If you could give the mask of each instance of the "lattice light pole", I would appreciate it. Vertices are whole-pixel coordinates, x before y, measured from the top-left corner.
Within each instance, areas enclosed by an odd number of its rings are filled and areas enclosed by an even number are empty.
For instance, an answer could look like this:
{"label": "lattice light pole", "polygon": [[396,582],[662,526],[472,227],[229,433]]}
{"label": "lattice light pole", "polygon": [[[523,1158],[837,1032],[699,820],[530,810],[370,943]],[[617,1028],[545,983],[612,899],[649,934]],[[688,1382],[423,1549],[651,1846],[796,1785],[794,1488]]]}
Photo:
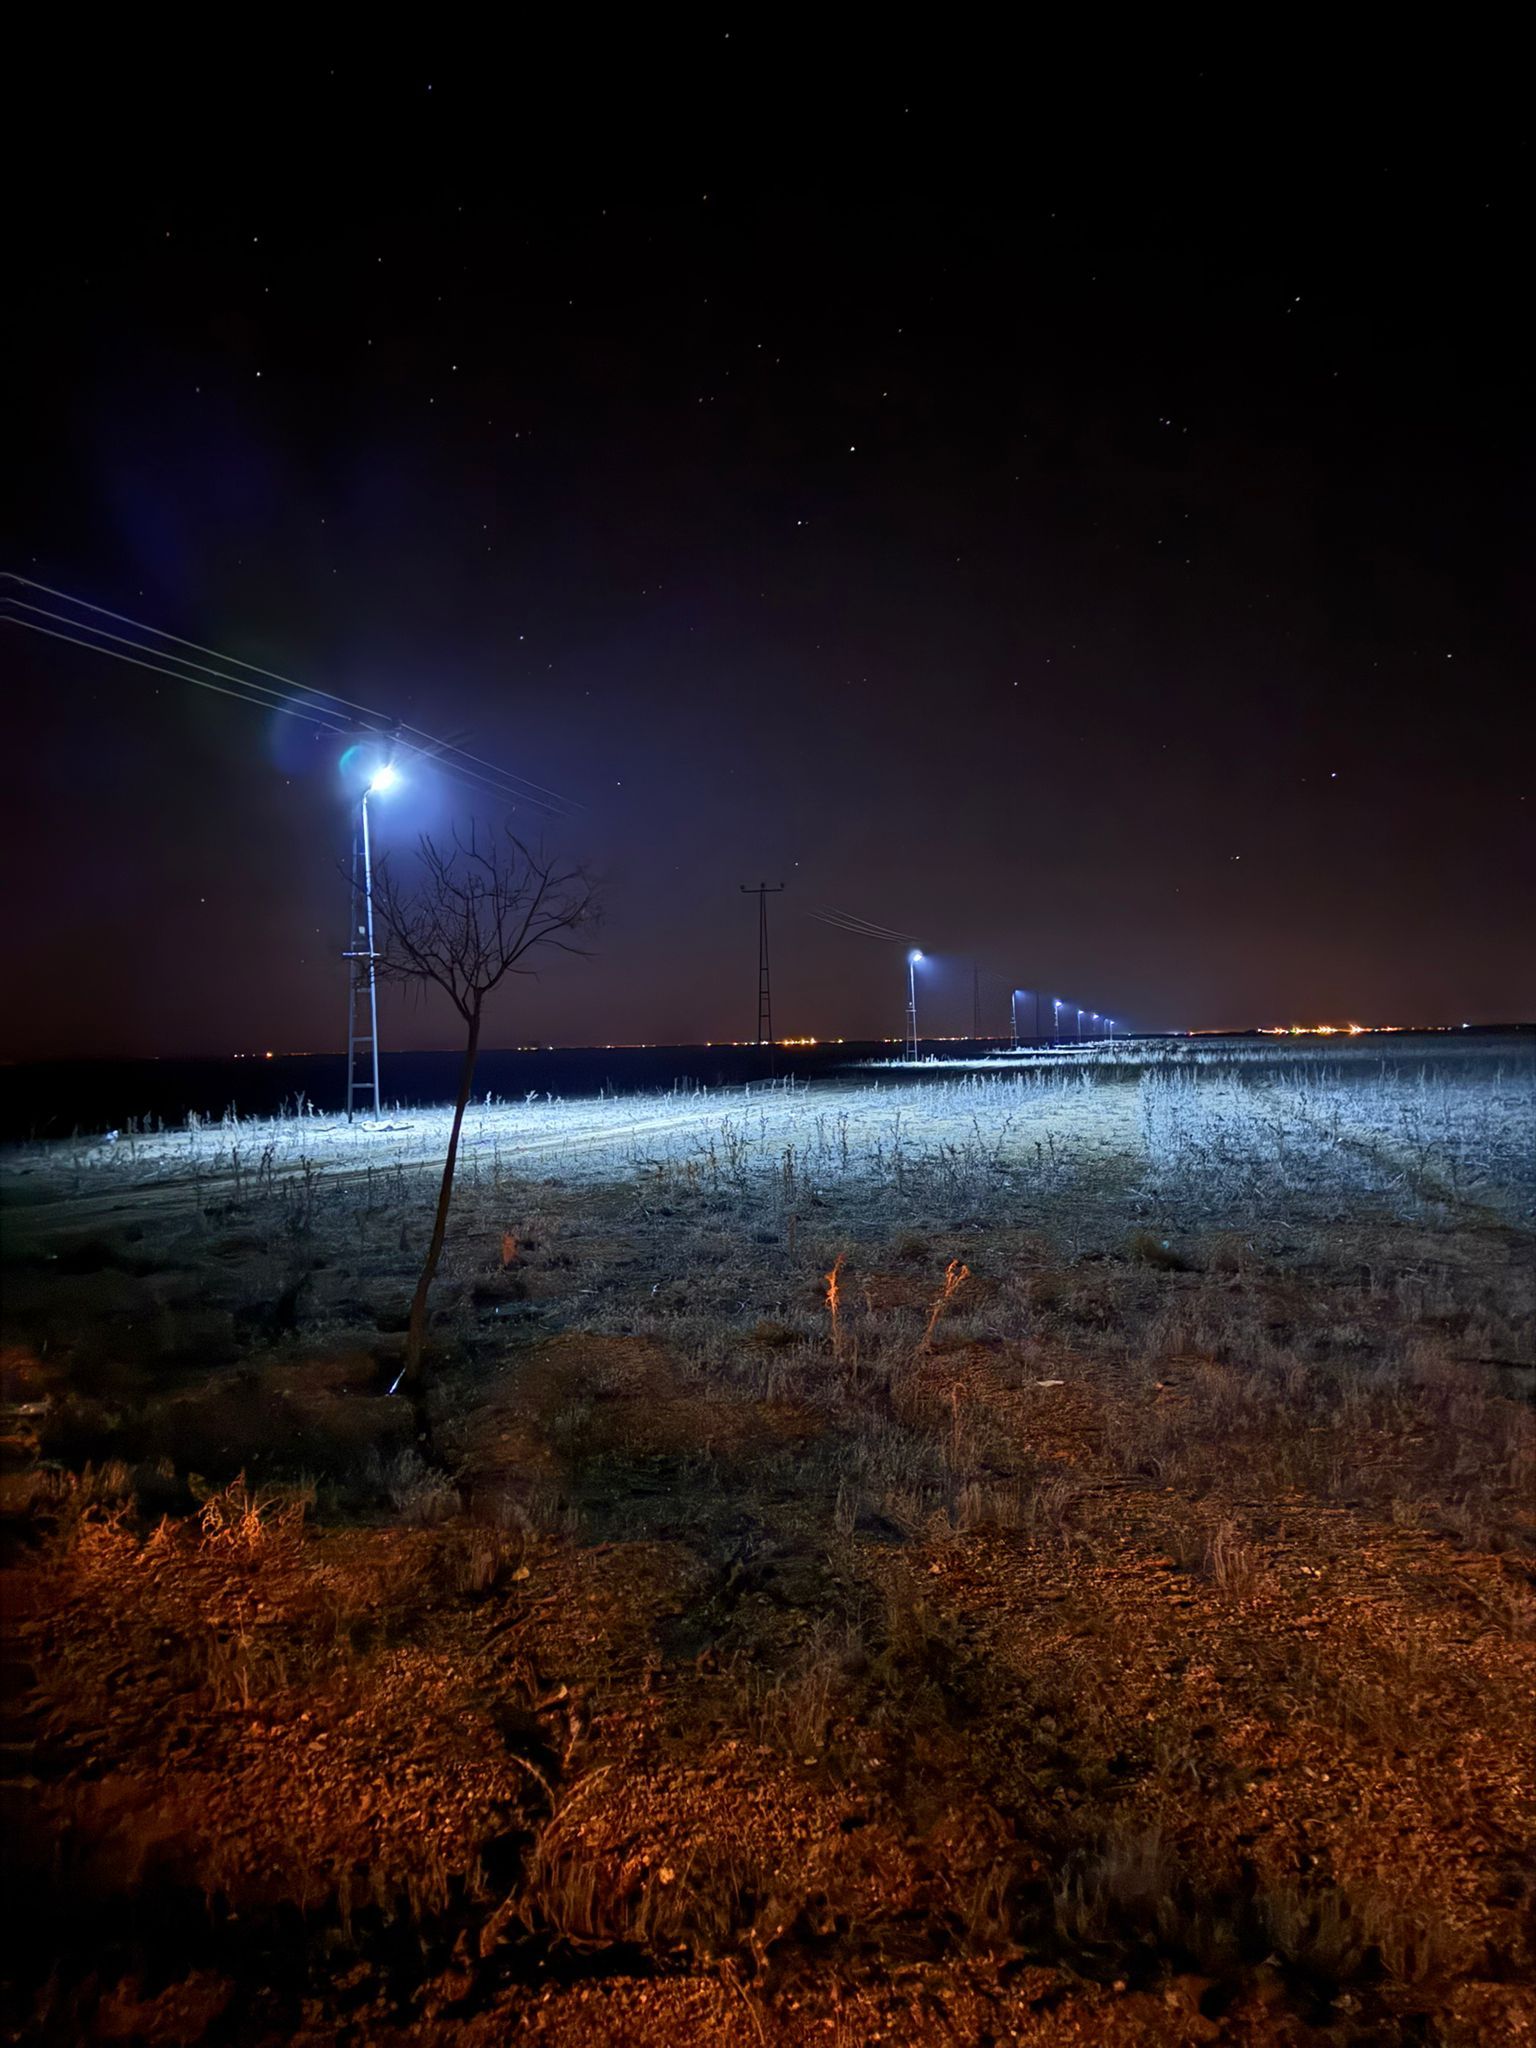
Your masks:
{"label": "lattice light pole", "polygon": [[376,771],[360,798],[353,841],[350,947],[343,957],[350,963],[346,1111],[349,1122],[353,1119],[360,1096],[368,1096],[375,1121],[381,1113],[372,870],[368,806],[370,795],[386,795],[400,780],[398,772],[387,762]]}
{"label": "lattice light pole", "polygon": [[908,998],[906,1022],[907,1055],[915,1062],[919,1056],[919,1046],[915,988],[915,968],[925,958],[921,950],[914,948],[907,955],[908,975]]}

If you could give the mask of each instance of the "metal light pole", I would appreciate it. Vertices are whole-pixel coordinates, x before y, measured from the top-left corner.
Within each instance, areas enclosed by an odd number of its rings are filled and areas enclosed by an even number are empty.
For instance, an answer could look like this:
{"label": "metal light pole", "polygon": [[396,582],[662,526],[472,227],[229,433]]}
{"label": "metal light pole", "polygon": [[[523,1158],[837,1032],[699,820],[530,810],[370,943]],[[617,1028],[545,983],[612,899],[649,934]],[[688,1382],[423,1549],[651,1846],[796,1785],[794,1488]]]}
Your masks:
{"label": "metal light pole", "polygon": [[1058,1042],[1060,1037],[1060,1013],[1063,1006],[1061,999],[1052,999],[1053,1017],[1053,1043]]}
{"label": "metal light pole", "polygon": [[915,991],[915,967],[924,957],[920,949],[914,949],[908,954],[909,983],[907,1013],[907,1036],[909,1057],[915,1062],[918,1058],[918,1036]]}
{"label": "metal light pole", "polygon": [[1083,1009],[1078,1008],[1076,1012],[1077,1026],[1077,1037],[1080,1042],[1082,1038]]}
{"label": "metal light pole", "polygon": [[[369,1096],[375,1121],[381,1112],[371,851],[368,805],[369,794],[386,794],[399,780],[397,773],[388,763],[377,771],[361,796],[354,838],[352,872],[352,947],[343,957],[351,962],[347,1075],[347,1119],[352,1121],[359,1096]],[[359,1055],[365,1060],[362,1076],[358,1073]]]}
{"label": "metal light pole", "polygon": [[1018,1017],[1018,999],[1020,992],[1015,988],[1011,993],[1010,1004],[1012,1049],[1017,1050],[1019,1042]]}

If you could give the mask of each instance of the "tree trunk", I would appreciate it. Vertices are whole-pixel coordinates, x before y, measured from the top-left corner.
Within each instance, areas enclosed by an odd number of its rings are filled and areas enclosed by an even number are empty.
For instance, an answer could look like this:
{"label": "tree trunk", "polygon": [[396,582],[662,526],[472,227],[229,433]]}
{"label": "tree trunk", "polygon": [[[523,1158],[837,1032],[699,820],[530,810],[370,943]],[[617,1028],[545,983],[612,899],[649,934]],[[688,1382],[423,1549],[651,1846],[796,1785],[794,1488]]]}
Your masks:
{"label": "tree trunk", "polygon": [[423,1361],[429,1292],[437,1270],[445,1238],[462,1125],[473,1082],[481,1020],[481,1004],[477,1001],[470,1017],[449,1144],[444,1162],[432,1235],[411,1304],[407,1338],[404,1383],[411,1397],[418,1399],[426,1387]]}

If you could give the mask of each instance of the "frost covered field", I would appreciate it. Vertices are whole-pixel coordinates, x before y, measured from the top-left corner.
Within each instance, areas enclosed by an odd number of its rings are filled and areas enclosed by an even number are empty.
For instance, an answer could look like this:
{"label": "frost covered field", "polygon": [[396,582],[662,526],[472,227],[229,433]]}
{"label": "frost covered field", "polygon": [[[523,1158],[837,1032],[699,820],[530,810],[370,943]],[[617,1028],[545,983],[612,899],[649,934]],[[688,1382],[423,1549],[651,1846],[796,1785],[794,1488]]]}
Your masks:
{"label": "frost covered field", "polygon": [[1536,1430],[1536,1069],[1531,1041],[1439,1037],[1321,1045],[1158,1043],[855,1072],[809,1085],[473,1105],[428,1333],[430,1386],[414,1404],[395,1392],[449,1116],[403,1108],[377,1130],[309,1112],[102,1135],[6,1152],[1,1597],[11,1621],[1,1734],[17,1873],[7,2025],[18,2039],[445,2047],[519,2039],[725,2048],[917,2041],[1475,2044],[1536,2038]]}
{"label": "frost covered field", "polygon": [[[1516,1218],[1536,1211],[1536,1057],[1529,1042],[1440,1039],[1376,1043],[1366,1051],[1160,1041],[918,1068],[896,1064],[843,1080],[594,1099],[474,1102],[461,1141],[461,1185],[466,1202],[529,1180],[573,1184],[635,1180],[725,1193],[756,1211],[829,1203],[849,1216],[946,1200],[991,1218],[1065,1208],[1086,1225],[1163,1216],[1187,1228],[1208,1228],[1276,1212],[1370,1214],[1443,1223],[1480,1211]],[[285,1118],[206,1120],[8,1150],[0,1184],[16,1204],[217,1208],[232,1201],[301,1212],[372,1197],[380,1186],[440,1165],[450,1126],[448,1110],[398,1110],[381,1125],[323,1116],[303,1104]]]}

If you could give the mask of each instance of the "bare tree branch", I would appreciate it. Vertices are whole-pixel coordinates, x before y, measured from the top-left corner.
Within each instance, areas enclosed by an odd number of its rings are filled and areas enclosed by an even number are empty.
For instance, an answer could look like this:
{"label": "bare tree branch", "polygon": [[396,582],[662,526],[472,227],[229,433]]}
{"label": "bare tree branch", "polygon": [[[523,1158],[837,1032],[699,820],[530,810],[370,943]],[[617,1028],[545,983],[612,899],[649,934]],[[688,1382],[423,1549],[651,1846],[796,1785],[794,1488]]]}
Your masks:
{"label": "bare tree branch", "polygon": [[537,972],[519,963],[542,947],[578,956],[586,951],[572,939],[598,922],[600,905],[586,871],[533,851],[509,829],[497,835],[471,824],[467,839],[456,832],[447,846],[424,835],[417,848],[417,875],[403,884],[387,857],[375,867],[373,893],[378,973],[388,979],[444,992],[465,1021],[467,1035],[454,1116],[430,1243],[411,1305],[405,1373],[420,1413],[424,1379],[422,1364],[428,1295],[442,1252],[465,1108],[471,1091],[485,1002],[509,975]]}

